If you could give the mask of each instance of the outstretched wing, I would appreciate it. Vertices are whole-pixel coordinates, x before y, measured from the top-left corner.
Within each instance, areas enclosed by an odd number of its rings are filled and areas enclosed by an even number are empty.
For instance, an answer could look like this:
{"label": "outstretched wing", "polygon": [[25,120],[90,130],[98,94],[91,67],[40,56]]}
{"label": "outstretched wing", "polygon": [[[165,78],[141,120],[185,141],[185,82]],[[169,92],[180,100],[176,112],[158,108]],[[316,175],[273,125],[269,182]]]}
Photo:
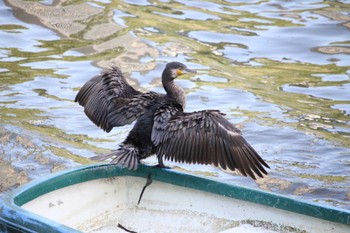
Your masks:
{"label": "outstretched wing", "polygon": [[189,113],[182,112],[180,108],[173,105],[161,107],[155,114],[154,123],[152,134],[152,140],[157,148],[157,155],[173,161],[180,162],[204,164],[212,164],[223,169],[232,170],[238,169],[244,176],[249,176],[255,179],[254,173],[261,177],[267,173],[263,166],[270,168],[266,163],[241,135],[240,131],[236,128],[217,110],[208,110]]}
{"label": "outstretched wing", "polygon": [[160,97],[161,95],[153,92],[145,93],[139,92],[129,85],[118,67],[112,67],[111,69],[106,71],[101,74],[90,79],[80,90],[75,98],[75,102],[77,102],[84,107],[84,111],[91,121],[109,133],[113,127],[129,124],[141,116],[152,102]]}

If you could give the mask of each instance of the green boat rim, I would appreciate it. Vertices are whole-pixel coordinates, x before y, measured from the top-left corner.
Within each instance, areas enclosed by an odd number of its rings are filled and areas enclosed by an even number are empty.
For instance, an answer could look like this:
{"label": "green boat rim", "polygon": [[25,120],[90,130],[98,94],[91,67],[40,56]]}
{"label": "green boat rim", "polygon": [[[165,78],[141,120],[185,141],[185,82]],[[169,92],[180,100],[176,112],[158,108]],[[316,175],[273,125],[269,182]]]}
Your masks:
{"label": "green boat rim", "polygon": [[342,224],[350,225],[350,211],[334,207],[324,206],[309,202],[265,191],[223,183],[210,179],[182,173],[171,169],[163,169],[151,167],[144,165],[139,166],[138,170],[134,171],[130,171],[110,164],[97,164],[93,165],[81,166],[75,168],[51,174],[51,175],[30,182],[12,191],[2,195],[0,201],[0,225],[3,224],[12,229],[21,229],[22,232],[34,232],[40,229],[46,229],[50,232],[80,232],[76,230],[25,210],[21,206],[30,201],[35,199],[40,196],[55,190],[76,184],[92,180],[120,176],[124,176],[147,177],[150,173],[153,180],[212,193],[241,200],[289,211],[321,219]]}

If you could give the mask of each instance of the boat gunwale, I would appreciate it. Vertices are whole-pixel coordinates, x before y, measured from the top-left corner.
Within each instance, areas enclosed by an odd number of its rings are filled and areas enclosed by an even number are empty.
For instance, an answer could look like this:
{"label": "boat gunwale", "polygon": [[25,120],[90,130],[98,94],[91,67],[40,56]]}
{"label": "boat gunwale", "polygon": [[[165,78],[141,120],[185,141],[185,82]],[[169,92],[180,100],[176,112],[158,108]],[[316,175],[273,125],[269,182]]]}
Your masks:
{"label": "boat gunwale", "polygon": [[173,170],[156,168],[144,165],[139,166],[138,170],[134,171],[123,169],[111,164],[96,164],[94,165],[80,166],[80,167],[51,174],[51,175],[30,182],[14,190],[3,195],[0,200],[0,223],[15,229],[22,229],[23,232],[32,232],[30,229],[36,230],[45,229],[51,232],[79,232],[79,231],[21,208],[21,206],[40,196],[59,189],[76,184],[93,180],[121,176],[147,177],[150,173],[153,180],[212,193],[231,198],[263,205],[296,213],[341,224],[350,225],[350,211],[334,207],[324,206],[266,191],[248,188],[230,184],[222,183],[218,181],[183,173]]}

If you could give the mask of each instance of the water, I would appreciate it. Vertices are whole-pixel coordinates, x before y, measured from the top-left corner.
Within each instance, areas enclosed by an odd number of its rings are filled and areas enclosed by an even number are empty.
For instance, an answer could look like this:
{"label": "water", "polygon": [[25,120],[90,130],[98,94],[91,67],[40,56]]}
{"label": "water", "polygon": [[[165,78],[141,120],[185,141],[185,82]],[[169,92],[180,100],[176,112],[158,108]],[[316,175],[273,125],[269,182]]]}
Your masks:
{"label": "water", "polygon": [[1,152],[0,163],[3,174],[13,174],[0,184],[3,191],[54,171],[89,163],[88,158],[100,153],[106,153],[115,148],[126,136],[132,125],[118,128],[107,134],[91,123],[83,113],[83,109],[73,101],[78,89],[90,78],[105,68],[118,63],[132,84],[140,89],[163,92],[159,78],[166,62],[177,60],[199,71],[197,75],[183,78],[177,82],[186,89],[187,97],[187,111],[206,109],[219,109],[226,113],[231,122],[238,125],[245,137],[271,166],[269,176],[256,182],[248,178],[224,173],[210,166],[170,164],[178,169],[227,182],[271,191],[345,209],[350,209],[350,30],[350,1],[227,1],[104,1],[35,1],[8,0],[0,2],[0,146]]}

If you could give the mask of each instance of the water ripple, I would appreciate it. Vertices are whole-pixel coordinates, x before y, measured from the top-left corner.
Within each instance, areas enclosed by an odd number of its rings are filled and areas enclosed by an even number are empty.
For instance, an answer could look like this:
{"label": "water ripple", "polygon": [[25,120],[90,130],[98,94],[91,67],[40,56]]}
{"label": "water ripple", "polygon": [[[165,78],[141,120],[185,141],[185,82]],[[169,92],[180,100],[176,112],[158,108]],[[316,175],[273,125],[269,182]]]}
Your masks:
{"label": "water ripple", "polygon": [[226,113],[227,118],[240,129],[245,137],[270,165],[269,176],[256,182],[243,177],[225,173],[209,166],[172,164],[186,170],[211,174],[218,180],[271,191],[349,209],[350,185],[350,77],[349,32],[350,24],[349,7],[346,1],[231,1],[200,1],[196,0],[156,1],[116,1],[102,0],[82,2],[70,1],[40,1],[6,0],[0,2],[0,118],[0,151],[6,151],[3,157],[17,171],[26,173],[31,179],[61,169],[89,162],[88,157],[115,149],[128,133],[132,125],[116,128],[108,135],[87,119],[81,107],[74,100],[76,93],[85,82],[105,68],[115,65],[121,66],[131,84],[142,91],[150,90],[164,92],[159,78],[166,63],[174,60],[186,63],[190,67],[198,70],[197,75],[177,80],[187,93],[187,111],[195,111],[203,109],[218,109]]}

